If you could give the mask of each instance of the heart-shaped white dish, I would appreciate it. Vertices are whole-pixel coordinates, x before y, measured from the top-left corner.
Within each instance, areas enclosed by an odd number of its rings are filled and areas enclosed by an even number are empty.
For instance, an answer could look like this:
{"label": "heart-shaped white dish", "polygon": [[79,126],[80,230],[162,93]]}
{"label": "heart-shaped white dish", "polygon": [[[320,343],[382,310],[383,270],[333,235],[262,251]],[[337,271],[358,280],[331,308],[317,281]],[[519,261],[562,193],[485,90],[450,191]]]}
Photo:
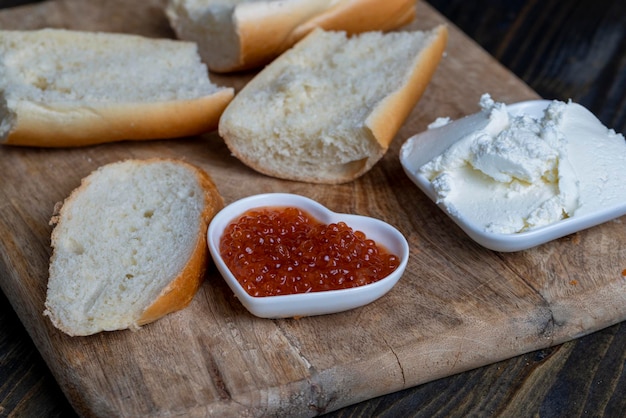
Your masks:
{"label": "heart-shaped white dish", "polygon": [[[395,285],[402,275],[407,265],[409,254],[409,246],[404,236],[395,228],[387,223],[377,219],[358,215],[336,213],[313,200],[300,195],[283,193],[270,193],[250,196],[230,204],[220,211],[212,220],[207,233],[208,246],[215,264],[231,289],[244,306],[254,315],[265,318],[301,317],[334,313],[348,310],[370,303],[384,295]],[[246,292],[224,262],[220,253],[220,241],[224,230],[241,215],[249,210],[264,207],[298,207],[322,223],[328,224],[343,221],[355,231],[362,231],[369,238],[400,258],[400,265],[388,276],[376,282],[362,286],[345,289],[275,296],[253,297]]]}

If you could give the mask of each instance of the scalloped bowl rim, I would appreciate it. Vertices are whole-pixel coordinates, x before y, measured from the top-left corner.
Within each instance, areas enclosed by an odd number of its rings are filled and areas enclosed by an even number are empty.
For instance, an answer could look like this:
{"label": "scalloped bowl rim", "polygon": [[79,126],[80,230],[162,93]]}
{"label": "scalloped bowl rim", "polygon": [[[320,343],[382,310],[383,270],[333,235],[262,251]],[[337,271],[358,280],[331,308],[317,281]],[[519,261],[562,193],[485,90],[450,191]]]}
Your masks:
{"label": "scalloped bowl rim", "polygon": [[[246,197],[229,204],[216,214],[209,226],[207,233],[207,243],[214,262],[224,279],[240,301],[250,312],[259,317],[269,318],[301,317],[327,314],[345,311],[370,303],[386,294],[398,281],[403,274],[409,259],[409,247],[406,238],[394,227],[380,219],[358,215],[334,212],[314,200],[300,195],[287,193],[266,193]],[[387,277],[368,285],[345,289],[276,296],[256,297],[249,295],[242,287],[223,261],[219,249],[219,243],[224,230],[230,223],[248,210],[264,207],[286,207],[293,206],[302,209],[318,220],[326,224],[343,221],[354,230],[359,230],[394,254],[398,255],[401,261],[399,267]]]}

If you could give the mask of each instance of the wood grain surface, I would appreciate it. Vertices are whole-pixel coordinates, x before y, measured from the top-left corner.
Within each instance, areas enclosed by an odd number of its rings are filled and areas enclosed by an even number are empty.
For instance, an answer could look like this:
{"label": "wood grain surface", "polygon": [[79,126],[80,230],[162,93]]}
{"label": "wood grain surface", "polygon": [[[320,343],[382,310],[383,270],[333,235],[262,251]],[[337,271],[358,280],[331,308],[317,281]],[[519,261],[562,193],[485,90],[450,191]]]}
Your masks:
{"label": "wood grain surface", "polygon": [[[313,186],[261,177],[235,161],[215,134],[178,141],[158,141],[142,144],[120,143],[74,150],[1,149],[0,167],[7,176],[0,189],[0,228],[3,232],[0,274],[2,288],[75,409],[88,416],[228,413],[315,415],[387,393],[395,394],[336,412],[341,414],[383,415],[390,404],[395,415],[418,410],[426,416],[463,411],[463,405],[472,405],[468,413],[520,411],[538,394],[514,390],[510,383],[531,375],[536,379],[567,381],[570,364],[587,353],[576,344],[555,345],[625,319],[623,218],[520,254],[501,254],[482,249],[467,238],[407,180],[398,164],[397,152],[404,139],[421,130],[438,115],[457,117],[476,110],[478,96],[485,91],[508,103],[537,95],[454,27],[447,55],[426,94],[398,135],[388,155],[372,172],[354,183],[338,186]],[[228,201],[266,190],[295,192],[311,196],[335,210],[379,217],[394,224],[407,235],[412,248],[411,263],[404,278],[392,292],[375,303],[347,313],[299,320],[266,321],[253,318],[235,301],[215,270],[208,271],[207,282],[188,310],[170,316],[135,333],[123,332],[73,339],[58,333],[41,317],[49,253],[49,217],[54,203],[66,196],[85,174],[102,164],[128,157],[158,156],[178,156],[207,169]],[[104,3],[65,0],[0,13],[0,27],[30,28],[50,26],[130,32],[154,36],[172,36],[157,1],[131,5],[118,0]],[[609,359],[619,361],[620,326],[597,332]],[[417,28],[429,28],[443,19],[426,4],[420,4]],[[597,388],[589,396],[610,412],[625,404]],[[456,373],[539,349],[506,362],[456,375]],[[240,87],[247,78],[219,77],[215,81]],[[606,373],[606,385],[619,386],[622,373]],[[565,385],[560,402],[575,400]],[[559,405],[534,405],[544,411],[557,411]],[[562,370],[561,375],[551,376],[552,366]],[[428,381],[434,381],[411,390],[401,390]],[[603,380],[601,376],[593,376],[589,384]],[[462,390],[445,390],[450,384]]]}
{"label": "wood grain surface", "polygon": [[522,79],[544,98],[572,99],[592,110],[603,123],[619,132],[626,132],[626,2],[619,0],[575,0],[563,2],[557,0],[539,1],[508,1],[504,0],[469,2],[463,0],[433,0],[429,3],[443,13],[505,66]]}

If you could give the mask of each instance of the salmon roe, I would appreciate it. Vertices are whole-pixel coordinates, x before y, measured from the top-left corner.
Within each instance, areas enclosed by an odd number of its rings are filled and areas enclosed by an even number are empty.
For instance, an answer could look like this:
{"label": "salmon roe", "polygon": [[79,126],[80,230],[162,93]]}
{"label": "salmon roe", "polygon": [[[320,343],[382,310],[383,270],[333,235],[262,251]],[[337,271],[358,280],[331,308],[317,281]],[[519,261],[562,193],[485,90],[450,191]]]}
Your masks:
{"label": "salmon roe", "polygon": [[220,252],[227,266],[249,295],[260,297],[344,289],[373,283],[387,276],[400,265],[399,257],[388,252],[360,231],[355,231],[343,222],[323,224],[301,209],[293,207],[266,207],[248,211],[227,227],[220,241]]}

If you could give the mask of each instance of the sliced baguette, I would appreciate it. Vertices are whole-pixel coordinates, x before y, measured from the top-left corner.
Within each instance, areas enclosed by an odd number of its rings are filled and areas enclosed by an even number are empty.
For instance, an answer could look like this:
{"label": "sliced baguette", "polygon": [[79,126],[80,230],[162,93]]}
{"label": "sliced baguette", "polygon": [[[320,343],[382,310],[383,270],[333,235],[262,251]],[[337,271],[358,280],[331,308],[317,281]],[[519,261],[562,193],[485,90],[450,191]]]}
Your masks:
{"label": "sliced baguette", "polygon": [[81,146],[123,140],[163,139],[195,135],[216,129],[221,112],[234,96],[234,89],[219,87],[211,83],[206,66],[201,61],[194,43],[162,39],[151,39],[134,35],[84,32],[55,29],[45,29],[33,31],[0,31],[0,144],[52,147]]}
{"label": "sliced baguette", "polygon": [[231,102],[220,119],[219,132],[233,155],[252,168],[269,176],[306,182],[335,184],[353,180],[367,172],[386,152],[392,140],[426,88],[443,54],[447,39],[447,30],[444,25],[427,32],[373,32],[347,37],[345,33],[316,30],[261,71]]}
{"label": "sliced baguette", "polygon": [[329,30],[342,30],[351,34],[374,30],[386,31],[400,27],[411,22],[415,18],[416,0],[206,0],[169,0],[166,12],[171,25],[179,38],[195,42],[199,45],[200,54],[212,72],[229,72],[245,70],[265,65],[317,27]]}
{"label": "sliced baguette", "polygon": [[183,308],[189,304],[202,282],[208,259],[206,236],[209,222],[223,205],[223,200],[208,174],[200,169],[182,161],[165,159],[128,160],[103,166],[86,177],[64,202],[50,223],[54,225],[51,237],[53,252],[50,263],[48,287],[44,313],[57,328],[72,336],[88,335],[100,332],[124,329],[136,329],[169,313]]}

